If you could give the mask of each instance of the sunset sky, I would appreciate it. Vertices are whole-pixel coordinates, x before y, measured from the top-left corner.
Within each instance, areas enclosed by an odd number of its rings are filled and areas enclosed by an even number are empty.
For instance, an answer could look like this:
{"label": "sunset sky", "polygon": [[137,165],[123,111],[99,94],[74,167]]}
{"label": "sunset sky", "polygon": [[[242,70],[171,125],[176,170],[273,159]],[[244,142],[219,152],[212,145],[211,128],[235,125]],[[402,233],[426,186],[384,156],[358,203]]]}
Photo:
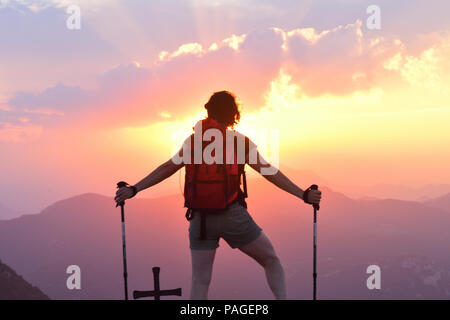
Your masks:
{"label": "sunset sky", "polygon": [[[214,91],[231,90],[241,102],[242,118],[236,129],[245,133],[264,150],[270,140],[264,137],[275,134],[279,137],[279,161],[281,167],[311,171],[326,180],[331,188],[339,190],[339,186],[385,183],[403,185],[450,184],[450,25],[448,1],[402,0],[244,1],[204,0],[178,1],[100,0],[62,0],[18,1],[0,0],[0,203],[22,213],[35,213],[55,201],[85,192],[94,192],[113,196],[116,181],[123,180],[135,183],[172,155],[205,112],[203,106]],[[81,8],[81,30],[68,30],[66,8],[73,3]],[[368,30],[366,8],[373,3],[381,8],[381,30]],[[178,175],[164,185],[142,193],[145,197],[179,192]],[[294,181],[303,187],[305,182]]]}

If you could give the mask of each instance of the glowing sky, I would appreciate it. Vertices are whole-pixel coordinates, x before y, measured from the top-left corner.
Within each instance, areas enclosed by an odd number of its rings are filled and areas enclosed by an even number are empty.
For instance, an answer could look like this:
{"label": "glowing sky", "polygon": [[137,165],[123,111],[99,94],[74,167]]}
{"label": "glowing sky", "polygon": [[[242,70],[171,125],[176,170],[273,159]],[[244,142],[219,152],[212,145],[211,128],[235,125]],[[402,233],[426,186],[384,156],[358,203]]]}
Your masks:
{"label": "glowing sky", "polygon": [[[203,106],[213,91],[231,89],[240,99],[243,115],[237,129],[247,134],[264,149],[264,133],[274,130],[279,135],[280,165],[314,172],[328,181],[331,187],[380,183],[424,185],[450,183],[449,161],[450,121],[450,20],[445,17],[450,7],[448,1],[434,1],[432,6],[426,1],[379,1],[382,21],[380,30],[369,30],[366,25],[368,1],[337,0],[315,1],[69,1],[80,6],[82,29],[69,31],[66,27],[68,1],[0,1],[0,202],[22,212],[35,212],[56,200],[84,192],[112,193],[116,181],[123,179],[134,183],[171,155],[204,112]],[[178,176],[154,192],[178,192]]]}

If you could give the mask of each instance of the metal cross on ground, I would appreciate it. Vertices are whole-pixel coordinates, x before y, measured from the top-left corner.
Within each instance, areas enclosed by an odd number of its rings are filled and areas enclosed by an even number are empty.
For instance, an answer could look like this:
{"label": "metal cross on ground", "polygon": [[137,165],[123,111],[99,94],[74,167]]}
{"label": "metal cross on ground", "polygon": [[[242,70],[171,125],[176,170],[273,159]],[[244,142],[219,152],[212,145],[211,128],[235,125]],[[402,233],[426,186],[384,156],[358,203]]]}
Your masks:
{"label": "metal cross on ground", "polygon": [[154,300],[160,300],[161,295],[162,296],[168,296],[172,295],[181,296],[182,292],[181,288],[174,289],[170,290],[160,290],[159,275],[160,271],[160,267],[152,267],[154,282],[154,290],[152,291],[133,291],[133,295],[134,299],[137,299],[147,297],[154,297]]}

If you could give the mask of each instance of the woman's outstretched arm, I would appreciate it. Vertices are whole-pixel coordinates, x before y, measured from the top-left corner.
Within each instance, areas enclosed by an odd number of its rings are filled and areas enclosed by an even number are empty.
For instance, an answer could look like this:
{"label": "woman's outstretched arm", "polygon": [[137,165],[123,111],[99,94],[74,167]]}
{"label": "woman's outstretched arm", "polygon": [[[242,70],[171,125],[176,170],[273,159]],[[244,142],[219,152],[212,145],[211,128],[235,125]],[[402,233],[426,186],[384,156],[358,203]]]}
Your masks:
{"label": "woman's outstretched arm", "polygon": [[[170,159],[158,167],[134,186],[136,189],[136,193],[137,193],[159,183],[164,180],[171,176],[185,165],[183,164],[175,164],[173,160]],[[120,202],[125,200],[133,196],[134,191],[129,187],[124,187],[119,189],[116,193],[115,201]]]}
{"label": "woman's outstretched arm", "polygon": [[183,167],[183,164],[177,165],[170,159],[158,167],[147,176],[137,183],[135,186],[137,190],[135,191],[139,192],[159,183],[173,175],[176,172]]}
{"label": "woman's outstretched arm", "polygon": [[[255,164],[249,163],[250,168],[251,167],[259,173],[265,178],[281,189],[301,199],[303,199],[304,190],[303,190],[294,183],[286,176],[279,170],[273,167],[263,159],[259,152],[257,154],[257,163]],[[308,202],[313,203],[319,203],[321,199],[321,192],[318,190],[312,190],[308,195]],[[266,172],[266,174],[263,173]]]}

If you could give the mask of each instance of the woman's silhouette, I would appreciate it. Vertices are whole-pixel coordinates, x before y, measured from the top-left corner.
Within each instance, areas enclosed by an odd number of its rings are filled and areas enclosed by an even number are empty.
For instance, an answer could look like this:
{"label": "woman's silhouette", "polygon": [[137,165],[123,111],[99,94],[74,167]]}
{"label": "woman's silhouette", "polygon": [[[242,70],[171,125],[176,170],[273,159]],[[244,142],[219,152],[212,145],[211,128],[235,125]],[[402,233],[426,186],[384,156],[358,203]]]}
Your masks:
{"label": "woman's silhouette", "polygon": [[[247,164],[281,189],[297,197],[310,204],[320,202],[322,193],[318,190],[302,190],[278,170],[266,170],[272,168],[258,153],[256,145],[243,135],[231,129],[240,120],[240,112],[234,95],[227,91],[221,91],[213,94],[205,106],[209,116],[196,125],[196,133],[204,134],[208,129],[215,138],[204,139],[196,146],[194,135],[187,138],[178,154],[160,166],[135,185],[121,188],[116,193],[115,201],[120,202],[132,197],[137,193],[166,179],[183,167],[186,167],[185,193],[185,204],[188,209],[186,217],[190,220],[189,234],[192,262],[192,276],[191,299],[207,299],[207,295],[212,273],[213,262],[220,238],[224,239],[232,248],[237,248],[257,261],[264,269],[268,283],[276,299],[286,299],[286,288],[283,268],[269,239],[249,215],[245,201],[246,193],[244,165]],[[195,157],[196,150],[204,151],[213,141],[222,143],[223,159],[216,154],[217,150],[211,152],[212,161]],[[236,146],[227,149],[231,142],[241,139],[245,142],[245,161],[239,162],[239,151]],[[241,177],[244,183],[244,191],[240,189]],[[233,140],[226,138],[232,132]],[[265,170],[273,174],[263,174]],[[233,155],[227,159],[228,153]],[[218,138],[222,133],[223,139]],[[181,162],[180,159],[189,159]],[[256,157],[251,157],[252,152]]]}

